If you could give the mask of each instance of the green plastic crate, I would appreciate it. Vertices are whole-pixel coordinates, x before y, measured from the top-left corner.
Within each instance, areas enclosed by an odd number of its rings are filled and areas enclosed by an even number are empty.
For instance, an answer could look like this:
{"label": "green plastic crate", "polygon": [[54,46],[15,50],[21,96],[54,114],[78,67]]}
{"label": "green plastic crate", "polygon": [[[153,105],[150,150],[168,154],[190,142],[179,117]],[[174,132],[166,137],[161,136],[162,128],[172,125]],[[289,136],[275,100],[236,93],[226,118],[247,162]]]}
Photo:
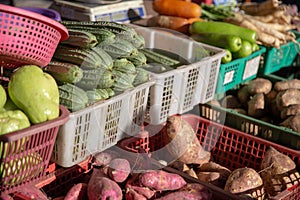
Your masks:
{"label": "green plastic crate", "polygon": [[[199,115],[204,118],[223,124],[227,126],[244,132],[276,143],[296,150],[300,150],[300,133],[291,130],[291,129],[266,122],[237,112],[231,109],[221,107],[206,103],[207,104],[199,104]],[[263,76],[272,81],[281,81],[288,79],[284,77],[280,77],[277,75],[272,74],[268,75]],[[226,95],[225,93],[221,94],[217,94],[215,99],[220,99]],[[234,88],[236,89],[240,86],[238,85]]]}
{"label": "green plastic crate", "polygon": [[216,94],[222,93],[227,91],[231,89],[238,84],[242,83],[249,80],[253,79],[257,76],[261,58],[261,56],[265,51],[266,53],[266,48],[261,46],[260,50],[259,50],[244,58],[237,59],[225,64],[221,64],[220,67],[218,80],[216,90]]}
{"label": "green plastic crate", "polygon": [[[279,70],[284,67],[288,67],[288,66],[292,65],[298,54],[300,50],[300,46],[299,45],[294,43],[295,42],[288,42],[287,44],[283,45],[281,45],[279,49],[277,49],[273,47],[266,47],[266,52],[264,55],[264,62],[262,66],[260,67],[259,72],[260,75],[267,75],[275,72]],[[300,42],[300,33],[295,31],[293,31],[295,34],[298,42]]]}

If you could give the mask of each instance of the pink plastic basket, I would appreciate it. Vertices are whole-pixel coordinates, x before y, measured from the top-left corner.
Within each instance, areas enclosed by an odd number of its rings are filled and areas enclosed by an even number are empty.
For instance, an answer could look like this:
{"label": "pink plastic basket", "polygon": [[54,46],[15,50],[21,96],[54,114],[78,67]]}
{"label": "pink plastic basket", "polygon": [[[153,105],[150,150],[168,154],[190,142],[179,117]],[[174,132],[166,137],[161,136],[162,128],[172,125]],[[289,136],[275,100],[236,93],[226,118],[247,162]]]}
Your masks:
{"label": "pink plastic basket", "polygon": [[42,67],[47,65],[50,61],[56,49],[59,42],[68,38],[68,31],[62,24],[52,19],[37,13],[14,7],[0,4],[0,66],[6,68],[16,68],[26,64],[36,65]]}

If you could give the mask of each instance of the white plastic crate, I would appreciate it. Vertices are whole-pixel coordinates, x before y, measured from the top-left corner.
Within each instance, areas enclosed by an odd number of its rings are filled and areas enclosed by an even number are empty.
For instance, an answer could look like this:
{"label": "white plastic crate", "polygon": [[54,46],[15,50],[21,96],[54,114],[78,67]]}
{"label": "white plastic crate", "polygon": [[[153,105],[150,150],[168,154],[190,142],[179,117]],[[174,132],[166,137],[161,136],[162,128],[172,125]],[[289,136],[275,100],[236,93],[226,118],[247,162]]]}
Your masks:
{"label": "white plastic crate", "polygon": [[102,102],[97,103],[81,110],[70,114],[69,120],[64,125],[60,127],[55,144],[51,160],[62,167],[69,167],[77,164],[83,161],[96,152],[102,151],[116,144],[122,138],[129,135],[133,136],[137,134],[141,131],[144,119],[150,86],[154,85],[154,81],[149,81],[114,97]]}
{"label": "white plastic crate", "polygon": [[[155,73],[150,73],[152,78],[156,82],[150,89],[145,121],[152,124],[160,124],[166,121],[167,117],[176,114],[180,114],[192,110],[194,106],[200,103],[206,103],[214,97],[221,60],[225,53],[223,49],[200,43],[190,39],[181,37],[165,31],[148,28],[136,27],[135,30],[145,38],[147,48],[154,48],[172,52],[187,60],[190,64],[181,66],[176,69],[159,74]],[[210,55],[206,55],[208,51]]]}

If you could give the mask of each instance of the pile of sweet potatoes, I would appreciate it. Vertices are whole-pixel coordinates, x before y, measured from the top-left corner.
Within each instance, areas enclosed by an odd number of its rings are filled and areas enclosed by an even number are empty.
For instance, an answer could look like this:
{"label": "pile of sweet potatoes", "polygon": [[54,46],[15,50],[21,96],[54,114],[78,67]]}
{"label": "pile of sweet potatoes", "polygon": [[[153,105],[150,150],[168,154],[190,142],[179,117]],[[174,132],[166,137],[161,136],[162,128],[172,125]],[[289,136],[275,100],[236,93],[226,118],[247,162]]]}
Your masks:
{"label": "pile of sweet potatoes", "polygon": [[229,108],[243,114],[274,124],[292,129],[293,131],[300,132],[300,79],[295,79],[280,81],[272,81],[266,78],[257,78],[250,81],[245,84],[240,86],[238,90],[232,90],[227,92],[225,97],[218,101],[214,101],[213,103],[226,108]]}
{"label": "pile of sweet potatoes", "polygon": [[[190,140],[188,143],[186,138],[194,136],[197,137],[195,131],[179,116],[172,116],[167,120],[166,127],[163,132],[163,140],[169,140],[170,143],[174,140],[179,140],[173,144],[178,144],[177,149],[182,148],[181,153],[177,160],[176,160],[168,165],[172,167],[204,182],[212,184],[222,188],[226,191],[238,195],[244,195],[249,196],[255,199],[262,200],[270,196],[274,196],[300,182],[300,176],[295,163],[290,157],[281,153],[272,147],[269,147],[264,154],[258,169],[254,169],[246,166],[231,171],[220,163],[215,163],[212,155],[202,151],[206,151],[201,147],[199,140],[196,146],[196,140]],[[171,153],[178,152],[175,147],[171,148]],[[191,159],[190,160],[184,159],[188,154]],[[181,139],[180,135],[185,135],[185,139]],[[191,148],[195,148],[192,151]]]}

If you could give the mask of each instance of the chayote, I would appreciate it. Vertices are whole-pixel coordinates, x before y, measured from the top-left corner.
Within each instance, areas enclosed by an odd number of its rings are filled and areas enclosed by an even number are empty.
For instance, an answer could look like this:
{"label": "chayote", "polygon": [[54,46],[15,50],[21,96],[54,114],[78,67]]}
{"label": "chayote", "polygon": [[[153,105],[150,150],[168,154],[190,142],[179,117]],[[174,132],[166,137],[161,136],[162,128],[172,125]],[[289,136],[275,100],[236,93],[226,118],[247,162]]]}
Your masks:
{"label": "chayote", "polygon": [[27,116],[20,110],[13,110],[5,111],[5,110],[0,112],[0,135],[1,135],[18,130],[20,130],[26,128],[30,126],[30,122]]}
{"label": "chayote", "polygon": [[7,95],[5,90],[3,86],[1,84],[0,87],[0,108],[2,108],[5,104],[7,99]]}
{"label": "chayote", "polygon": [[55,80],[52,76],[47,73],[43,72],[41,68],[35,65],[24,65],[16,70],[11,76],[11,78],[8,84],[8,93],[12,101],[27,115],[29,119],[32,124],[36,124],[57,118],[59,115],[59,93],[57,84]]}

